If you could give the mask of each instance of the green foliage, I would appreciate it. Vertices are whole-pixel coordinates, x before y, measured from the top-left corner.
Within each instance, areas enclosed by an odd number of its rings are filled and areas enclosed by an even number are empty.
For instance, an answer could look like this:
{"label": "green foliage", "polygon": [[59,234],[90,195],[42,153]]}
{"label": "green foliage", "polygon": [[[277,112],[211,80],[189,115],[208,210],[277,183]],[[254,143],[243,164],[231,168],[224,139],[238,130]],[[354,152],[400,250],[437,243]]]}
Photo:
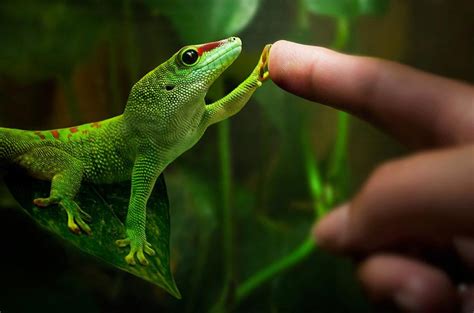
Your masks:
{"label": "green foliage", "polygon": [[317,14],[335,17],[356,17],[361,15],[374,14],[382,14],[386,12],[390,4],[390,0],[304,0],[304,2],[310,12]]}
{"label": "green foliage", "polygon": [[[315,220],[348,195],[349,170],[347,165],[349,125],[347,115],[339,114],[336,137],[327,154],[316,155],[315,143],[328,134],[312,125],[320,107],[288,94],[269,82],[257,92],[246,109],[229,123],[209,129],[201,143],[176,161],[167,175],[173,212],[172,263],[185,298],[182,302],[146,295],[146,289],[134,290],[145,305],[164,305],[168,310],[178,312],[207,311],[211,308],[246,312],[260,304],[259,311],[367,311],[366,302],[353,278],[351,264],[330,256],[315,248],[307,234]],[[152,64],[180,45],[207,42],[238,34],[250,25],[256,26],[243,34],[244,45],[251,44],[255,51],[245,48],[238,62],[247,62],[237,70],[233,67],[218,84],[215,100],[233,87],[249,71],[259,46],[272,40],[282,38],[309,44],[321,44],[314,30],[318,14],[332,17],[337,27],[332,48],[346,51],[353,35],[354,18],[363,15],[384,13],[389,7],[389,0],[303,0],[299,1],[243,0],[158,0],[102,2],[98,1],[46,1],[20,0],[0,3],[0,20],[1,32],[0,69],[5,76],[34,80],[58,76],[67,78],[86,56],[95,54],[104,59],[102,36],[109,36],[110,68],[106,80],[116,80],[116,91],[123,90]],[[21,177],[9,176],[10,188],[27,213],[44,228],[56,234],[76,247],[117,267],[160,286],[176,297],[180,297],[170,269],[170,231],[166,188],[161,177],[149,202],[147,232],[149,240],[160,253],[154,258],[148,256],[152,266],[128,266],[123,259],[126,251],[115,246],[114,241],[124,237],[124,221],[130,188],[128,183],[109,186],[84,185],[78,198],[81,206],[93,216],[91,236],[75,236],[67,230],[65,213],[55,207],[40,209],[31,204],[33,197],[48,194],[50,184]],[[112,286],[126,292],[133,288]],[[289,20],[281,21],[282,11]],[[311,14],[317,14],[313,20],[306,18]],[[258,10],[265,12],[255,19]],[[0,100],[7,98],[1,93]]]}
{"label": "green foliage", "polygon": [[181,298],[170,269],[169,238],[170,234],[169,217],[169,207],[165,183],[163,175],[159,178],[149,201],[147,213],[147,239],[153,246],[156,252],[155,256],[146,256],[150,263],[147,267],[141,265],[131,266],[125,262],[124,258],[126,251],[115,244],[115,240],[125,238],[125,230],[123,222],[126,215],[130,193],[130,182],[108,185],[94,185],[83,183],[81,190],[76,198],[77,203],[93,217],[90,224],[92,231],[91,235],[77,235],[70,232],[67,226],[65,211],[55,206],[44,208],[39,208],[33,205],[33,199],[48,196],[50,188],[50,183],[36,180],[21,172],[13,172],[7,176],[6,181],[8,187],[25,212],[35,220],[42,227],[83,251],[96,257],[116,267],[146,280],[163,288],[177,298]]}
{"label": "green foliage", "polygon": [[212,41],[233,35],[241,31],[251,21],[259,6],[261,0],[164,0],[146,0],[146,3],[151,7],[168,16],[182,40],[188,44]]}
{"label": "green foliage", "polygon": [[[0,52],[0,67],[1,71],[19,79],[37,80],[57,76],[68,75],[79,61],[87,56],[97,39],[100,29],[104,22],[99,16],[100,11],[92,14],[81,6],[74,6],[67,2],[52,1],[48,2],[29,0],[19,0],[20,4],[16,1],[2,1],[0,8],[0,39],[2,48]],[[17,8],[21,3],[21,9]]]}

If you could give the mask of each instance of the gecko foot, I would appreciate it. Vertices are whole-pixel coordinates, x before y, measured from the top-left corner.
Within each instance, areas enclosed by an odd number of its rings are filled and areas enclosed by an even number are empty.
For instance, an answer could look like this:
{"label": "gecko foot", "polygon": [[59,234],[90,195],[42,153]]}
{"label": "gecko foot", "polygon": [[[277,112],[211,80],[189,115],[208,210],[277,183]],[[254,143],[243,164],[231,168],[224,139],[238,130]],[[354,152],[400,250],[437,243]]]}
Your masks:
{"label": "gecko foot", "polygon": [[116,243],[119,247],[123,247],[130,246],[130,250],[129,254],[125,258],[126,262],[130,265],[136,265],[135,254],[140,264],[147,266],[149,263],[147,259],[146,260],[145,253],[151,256],[155,255],[155,251],[153,249],[151,244],[145,240],[138,239],[134,238],[134,239],[127,238],[125,239],[117,240]]}
{"label": "gecko foot", "polygon": [[46,207],[53,204],[59,204],[66,211],[68,218],[68,227],[73,233],[78,234],[82,232],[88,234],[92,233],[91,229],[86,222],[91,220],[91,216],[80,208],[78,204],[74,201],[69,199],[64,199],[60,200],[57,198],[49,197],[47,198],[37,198],[33,200],[34,204],[39,207]]}
{"label": "gecko foot", "polygon": [[257,66],[258,72],[258,79],[261,83],[268,79],[269,75],[268,66],[270,50],[272,45],[271,44],[267,44],[264,48],[260,57],[260,58],[259,62]]}

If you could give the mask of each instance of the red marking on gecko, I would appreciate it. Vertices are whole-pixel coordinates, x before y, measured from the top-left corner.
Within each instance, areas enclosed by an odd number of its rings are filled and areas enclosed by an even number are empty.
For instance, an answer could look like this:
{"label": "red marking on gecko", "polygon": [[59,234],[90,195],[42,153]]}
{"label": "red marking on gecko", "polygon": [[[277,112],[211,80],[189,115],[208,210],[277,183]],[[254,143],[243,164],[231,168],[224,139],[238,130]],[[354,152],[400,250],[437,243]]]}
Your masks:
{"label": "red marking on gecko", "polygon": [[76,127],[73,127],[69,128],[69,129],[71,133],[74,133],[78,132],[78,128]]}
{"label": "red marking on gecko", "polygon": [[197,50],[200,57],[204,52],[207,52],[216,48],[220,46],[225,42],[223,41],[217,41],[213,42],[201,45],[202,46],[198,46]]}
{"label": "red marking on gecko", "polygon": [[50,131],[53,136],[55,139],[59,139],[59,131],[57,130],[52,130]]}
{"label": "red marking on gecko", "polygon": [[41,131],[35,131],[35,133],[34,131],[35,135],[37,135],[41,140],[45,140],[46,138],[42,133]]}
{"label": "red marking on gecko", "polygon": [[94,122],[89,125],[93,128],[100,128],[101,127],[100,122]]}

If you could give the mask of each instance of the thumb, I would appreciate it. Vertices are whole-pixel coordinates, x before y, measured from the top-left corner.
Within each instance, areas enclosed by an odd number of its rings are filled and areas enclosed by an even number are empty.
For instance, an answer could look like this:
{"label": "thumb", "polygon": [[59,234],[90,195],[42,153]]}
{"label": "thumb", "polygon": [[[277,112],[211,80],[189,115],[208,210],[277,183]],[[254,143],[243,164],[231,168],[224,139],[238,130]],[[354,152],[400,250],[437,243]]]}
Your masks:
{"label": "thumb", "polygon": [[418,240],[449,239],[453,236],[474,236],[474,145],[459,148],[419,154],[415,156],[386,164],[374,172],[364,187],[349,204],[335,210],[319,222],[315,230],[315,234],[320,245],[334,251],[360,251],[376,249],[405,240]]}

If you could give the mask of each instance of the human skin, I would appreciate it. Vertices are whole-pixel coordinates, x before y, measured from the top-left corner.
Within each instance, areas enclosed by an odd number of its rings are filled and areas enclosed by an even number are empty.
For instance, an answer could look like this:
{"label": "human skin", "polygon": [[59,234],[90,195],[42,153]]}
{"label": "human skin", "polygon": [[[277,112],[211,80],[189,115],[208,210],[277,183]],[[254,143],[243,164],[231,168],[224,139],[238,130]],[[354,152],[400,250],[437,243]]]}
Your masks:
{"label": "human skin", "polygon": [[278,41],[272,47],[269,63],[270,78],[282,88],[301,97],[346,111],[378,127],[412,149],[413,153],[406,157],[386,162],[375,169],[361,189],[346,203],[335,209],[315,225],[314,234],[319,247],[336,253],[357,256],[360,261],[357,272],[369,295],[379,301],[393,301],[401,310],[411,312],[446,312],[459,311],[472,312],[474,308],[474,285],[470,286],[468,281],[463,281],[462,287],[450,277],[449,270],[437,266],[420,255],[433,250],[448,254],[454,251],[467,271],[474,272],[474,197],[474,89],[471,85],[422,72],[400,64],[373,58],[346,55],[319,47],[301,45],[285,41]]}

